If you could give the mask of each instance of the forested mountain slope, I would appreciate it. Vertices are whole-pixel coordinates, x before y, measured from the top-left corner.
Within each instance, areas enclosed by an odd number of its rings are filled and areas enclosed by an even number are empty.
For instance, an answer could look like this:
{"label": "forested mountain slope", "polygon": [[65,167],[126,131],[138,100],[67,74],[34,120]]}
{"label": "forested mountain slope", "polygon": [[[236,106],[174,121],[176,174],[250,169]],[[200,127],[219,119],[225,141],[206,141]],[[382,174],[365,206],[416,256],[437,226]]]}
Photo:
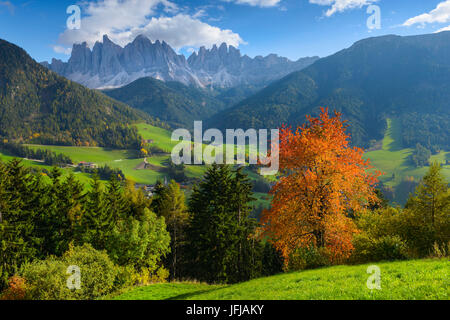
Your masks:
{"label": "forested mountain slope", "polygon": [[442,32],[437,34],[404,37],[396,36],[386,36],[361,40],[352,46],[333,55],[319,60],[309,67],[301,71],[293,73],[274,83],[230,109],[224,111],[212,117],[209,122],[209,127],[230,128],[276,128],[283,124],[298,125],[303,123],[306,114],[315,114],[323,106],[343,112],[345,118],[350,121],[354,144],[366,147],[371,139],[382,139],[386,126],[386,118],[393,117],[401,119],[403,127],[403,145],[414,147],[418,142],[428,147],[436,145],[449,150],[450,142],[450,32]]}
{"label": "forested mountain slope", "polygon": [[224,103],[217,99],[205,89],[200,89],[177,82],[172,81],[166,82],[149,77],[145,77],[137,80],[121,88],[109,90],[105,90],[104,93],[113,98],[123,102],[152,116],[170,124],[173,126],[192,127],[195,120],[201,120],[206,119],[225,107]]}
{"label": "forested mountain slope", "polygon": [[60,76],[37,63],[22,49],[8,42],[0,40],[0,138],[9,140],[47,144],[78,145],[97,145],[110,147],[127,148],[139,147],[138,131],[129,125],[136,122],[152,121],[148,115],[135,110],[96,91],[85,88]]}

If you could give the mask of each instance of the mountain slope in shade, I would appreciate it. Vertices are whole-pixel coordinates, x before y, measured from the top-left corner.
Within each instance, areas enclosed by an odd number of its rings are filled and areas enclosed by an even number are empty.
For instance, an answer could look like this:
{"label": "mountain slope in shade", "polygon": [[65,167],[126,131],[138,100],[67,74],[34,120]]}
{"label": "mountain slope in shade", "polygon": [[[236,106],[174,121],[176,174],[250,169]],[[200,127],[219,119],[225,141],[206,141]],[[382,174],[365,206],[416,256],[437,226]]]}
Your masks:
{"label": "mountain slope in shade", "polygon": [[189,87],[179,82],[165,82],[148,77],[145,77],[135,81],[121,88],[109,90],[105,90],[104,93],[113,98],[123,102],[152,116],[170,124],[175,127],[180,127],[191,128],[195,120],[202,120],[209,117],[218,111],[224,108],[224,104],[215,98],[205,90]]}
{"label": "mountain slope in shade", "polygon": [[366,39],[356,43],[351,47],[326,58],[321,59],[302,71],[293,73],[267,87],[253,96],[214,116],[208,122],[208,127],[231,128],[277,128],[283,124],[298,125],[304,123],[306,114],[316,114],[320,106],[328,107],[343,112],[345,118],[350,121],[353,140],[356,145],[366,146],[370,140],[382,138],[386,125],[386,117],[399,117],[403,126],[403,141],[406,146],[414,146],[418,142],[427,146],[435,145],[450,149],[450,31],[437,34],[405,37],[395,36],[386,36]]}
{"label": "mountain slope in shade", "polygon": [[67,63],[53,59],[51,64],[45,62],[41,63],[48,68],[68,78],[91,88],[104,88],[121,87],[143,77],[150,77],[164,81],[177,81],[187,85],[199,87],[228,88],[240,85],[265,85],[294,71],[300,70],[317,60],[317,57],[301,59],[295,62],[273,55],[251,59],[247,56],[242,56],[239,50],[233,47],[222,44],[219,49],[216,45],[210,51],[200,47],[199,53],[194,53],[187,59],[182,55],[178,55],[167,43],[158,41],[152,42],[142,34],[123,48],[115,44],[105,35],[102,42],[97,42],[91,50],[86,43],[74,44],[71,56]]}
{"label": "mountain slope in shade", "polygon": [[22,49],[8,42],[0,40],[0,137],[4,139],[13,140],[21,142],[31,142],[49,144],[78,145],[96,145],[125,148],[138,147],[139,142],[137,130],[127,125],[139,121],[151,121],[150,117],[102,94],[72,82],[60,76],[37,63]]}

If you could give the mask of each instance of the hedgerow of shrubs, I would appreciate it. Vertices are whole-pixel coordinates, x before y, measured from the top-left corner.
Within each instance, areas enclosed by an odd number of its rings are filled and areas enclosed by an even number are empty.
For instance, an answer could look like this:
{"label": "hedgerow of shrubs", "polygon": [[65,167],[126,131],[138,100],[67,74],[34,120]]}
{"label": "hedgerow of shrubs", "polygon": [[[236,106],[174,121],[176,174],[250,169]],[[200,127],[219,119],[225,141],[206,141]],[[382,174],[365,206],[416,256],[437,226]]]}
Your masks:
{"label": "hedgerow of shrubs", "polygon": [[354,237],[353,242],[355,249],[351,260],[358,262],[363,262],[393,260],[402,260],[408,258],[406,243],[398,236],[385,236],[378,238],[370,238],[367,234],[363,233],[364,234],[359,234]]}
{"label": "hedgerow of shrubs", "polygon": [[[109,257],[106,251],[95,250],[90,244],[75,247],[71,245],[68,251],[61,257],[50,256],[43,260],[36,260],[23,266],[18,275],[11,277],[8,288],[0,298],[6,300],[92,300],[101,298],[124,288],[139,284],[144,285],[157,282],[164,282],[168,276],[168,272],[165,268],[156,266],[149,268],[143,267],[138,273],[132,265],[120,266],[116,265]],[[80,270],[80,287],[76,289],[72,280],[74,266]]]}
{"label": "hedgerow of shrubs", "polygon": [[358,228],[361,232],[353,238],[354,249],[351,260],[357,263],[362,263],[371,261],[390,260],[413,258],[421,258],[431,256],[441,256],[449,253],[445,249],[450,241],[450,191],[438,164],[434,164],[417,188],[414,195],[411,195],[404,209],[388,207],[362,213],[356,220]]}
{"label": "hedgerow of shrubs", "polygon": [[313,269],[330,265],[330,260],[326,251],[326,248],[319,248],[314,245],[309,245],[311,246],[298,248],[291,256],[289,260],[288,270],[292,271],[309,269]]}

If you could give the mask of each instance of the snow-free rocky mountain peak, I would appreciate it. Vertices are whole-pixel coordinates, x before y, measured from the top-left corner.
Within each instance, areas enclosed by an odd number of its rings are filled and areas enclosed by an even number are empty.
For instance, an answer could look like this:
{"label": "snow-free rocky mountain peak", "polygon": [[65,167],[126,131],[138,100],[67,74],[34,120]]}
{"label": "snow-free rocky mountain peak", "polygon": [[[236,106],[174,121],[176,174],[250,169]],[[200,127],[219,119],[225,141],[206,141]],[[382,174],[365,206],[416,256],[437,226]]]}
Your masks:
{"label": "snow-free rocky mountain peak", "polygon": [[319,57],[300,58],[297,62],[272,54],[265,57],[259,56],[252,58],[241,54],[239,50],[224,43],[218,48],[215,44],[212,49],[200,48],[198,53],[194,53],[187,59],[182,55],[177,54],[166,42],[157,40],[153,42],[141,34],[132,42],[123,47],[114,43],[105,35],[102,42],[96,42],[92,49],[88,47],[87,43],[74,44],[71,56],[67,63],[53,58],[51,64],[44,62],[42,64],[61,75],[91,88],[104,88],[121,87],[143,77],[150,77],[164,81],[178,81],[188,85],[193,85],[198,87],[229,88],[239,85],[258,85],[265,84],[282,77],[292,72],[300,70],[314,63]]}

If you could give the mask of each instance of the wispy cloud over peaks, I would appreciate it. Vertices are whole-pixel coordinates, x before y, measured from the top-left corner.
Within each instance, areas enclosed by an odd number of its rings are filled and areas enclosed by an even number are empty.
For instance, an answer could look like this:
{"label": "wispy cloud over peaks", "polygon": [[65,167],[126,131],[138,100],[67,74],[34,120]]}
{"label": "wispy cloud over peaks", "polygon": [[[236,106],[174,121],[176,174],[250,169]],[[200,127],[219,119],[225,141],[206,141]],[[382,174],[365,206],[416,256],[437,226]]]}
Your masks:
{"label": "wispy cloud over peaks", "polygon": [[74,43],[87,42],[90,47],[97,41],[101,41],[103,35],[107,34],[112,41],[123,46],[132,41],[137,35],[142,34],[153,40],[163,40],[176,49],[202,46],[210,47],[215,44],[226,42],[237,47],[244,42],[239,35],[231,30],[221,29],[201,21],[202,14],[189,15],[182,12],[177,5],[167,0],[98,0],[93,2],[83,2],[81,26],[79,30],[67,30],[59,36],[60,45],[55,47],[61,52],[61,45],[70,46]]}
{"label": "wispy cloud over peaks", "polygon": [[378,0],[309,0],[310,4],[315,4],[323,6],[327,6],[331,7],[326,11],[325,16],[329,17],[339,12],[343,12],[347,10],[359,8],[378,2]]}
{"label": "wispy cloud over peaks", "polygon": [[[411,18],[406,21],[403,25],[409,27],[414,25],[418,25],[422,27],[427,24],[438,23],[446,23],[450,22],[450,0],[446,0],[438,4],[436,8],[427,13],[422,14]],[[450,31],[450,26],[446,26],[436,31],[436,33],[444,31]]]}
{"label": "wispy cloud over peaks", "polygon": [[442,28],[436,31],[435,33],[438,33],[446,31],[450,31],[450,26],[449,26]]}
{"label": "wispy cloud over peaks", "polygon": [[[422,14],[411,18],[406,21],[403,25],[409,27],[414,25],[425,26],[426,24],[439,23],[446,23],[450,22],[450,0],[446,0],[438,4],[436,8],[427,13]],[[437,32],[450,31],[450,26],[448,26],[438,30]]]}
{"label": "wispy cloud over peaks", "polygon": [[278,5],[281,1],[282,0],[224,0],[222,1],[229,2],[233,2],[237,4],[241,4],[246,5],[261,7],[273,7]]}

